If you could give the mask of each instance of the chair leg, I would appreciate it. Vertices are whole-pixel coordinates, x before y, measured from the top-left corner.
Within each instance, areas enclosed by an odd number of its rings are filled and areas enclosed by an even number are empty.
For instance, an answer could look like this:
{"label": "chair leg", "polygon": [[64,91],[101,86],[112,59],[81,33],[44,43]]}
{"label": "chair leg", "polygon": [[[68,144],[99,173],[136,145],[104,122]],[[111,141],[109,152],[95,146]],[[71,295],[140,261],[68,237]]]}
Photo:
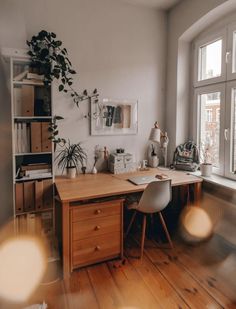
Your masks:
{"label": "chair leg", "polygon": [[133,215],[132,216],[129,224],[125,234],[125,239],[127,237],[129,233],[135,218],[137,213],[137,211],[134,211]]}
{"label": "chair leg", "polygon": [[163,217],[161,213],[162,212],[159,212],[159,216],[161,221],[161,223],[165,232],[166,236],[171,248],[173,249],[173,244],[167,228]]}
{"label": "chair leg", "polygon": [[151,219],[151,238],[155,237],[154,236],[154,214],[152,214],[150,215]]}
{"label": "chair leg", "polygon": [[140,257],[142,261],[143,256],[144,246],[145,237],[146,229],[146,216],[144,213],[143,218],[142,230],[141,245],[141,252]]}

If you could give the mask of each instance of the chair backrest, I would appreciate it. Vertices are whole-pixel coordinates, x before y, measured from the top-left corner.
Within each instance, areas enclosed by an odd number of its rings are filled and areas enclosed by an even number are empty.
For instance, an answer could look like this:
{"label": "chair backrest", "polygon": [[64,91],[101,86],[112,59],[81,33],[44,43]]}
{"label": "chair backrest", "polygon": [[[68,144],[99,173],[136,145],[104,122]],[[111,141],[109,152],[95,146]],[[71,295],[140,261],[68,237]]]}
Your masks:
{"label": "chair backrest", "polygon": [[168,204],[171,200],[172,197],[171,180],[169,179],[165,180],[150,182],[144,191],[137,208],[137,210],[142,212],[145,213],[153,213],[158,212],[164,209]]}

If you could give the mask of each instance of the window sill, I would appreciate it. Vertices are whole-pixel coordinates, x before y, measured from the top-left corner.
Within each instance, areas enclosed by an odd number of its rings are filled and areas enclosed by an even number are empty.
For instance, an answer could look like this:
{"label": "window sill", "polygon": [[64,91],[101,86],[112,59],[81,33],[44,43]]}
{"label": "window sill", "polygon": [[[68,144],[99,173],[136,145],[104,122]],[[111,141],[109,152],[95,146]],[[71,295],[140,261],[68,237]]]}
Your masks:
{"label": "window sill", "polygon": [[213,174],[209,177],[201,176],[201,172],[199,171],[191,173],[191,174],[201,178],[205,181],[210,183],[215,184],[228,189],[232,190],[236,190],[236,181],[229,179],[228,178]]}

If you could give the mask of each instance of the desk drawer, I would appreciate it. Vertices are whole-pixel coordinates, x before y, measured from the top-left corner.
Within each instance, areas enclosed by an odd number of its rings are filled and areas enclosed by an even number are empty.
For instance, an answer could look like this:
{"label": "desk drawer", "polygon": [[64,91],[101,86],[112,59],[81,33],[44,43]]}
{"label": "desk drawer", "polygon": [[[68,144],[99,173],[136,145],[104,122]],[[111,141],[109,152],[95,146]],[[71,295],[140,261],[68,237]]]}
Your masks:
{"label": "desk drawer", "polygon": [[97,236],[102,235],[107,233],[120,232],[121,228],[121,216],[119,215],[113,215],[115,216],[110,216],[99,218],[93,219],[89,219],[84,221],[74,222],[72,225],[72,241],[84,239]]}
{"label": "desk drawer", "polygon": [[121,212],[121,208],[122,202],[120,201],[114,200],[116,201],[112,201],[101,203],[89,204],[81,206],[74,206],[74,208],[72,208],[71,217],[72,222],[83,221],[86,219],[102,217],[114,215],[122,213]]}
{"label": "desk drawer", "polygon": [[120,255],[121,251],[121,241],[119,232],[114,232],[116,233],[106,234],[101,236],[73,242],[72,245],[72,262],[73,268],[80,266],[83,266],[94,263]]}

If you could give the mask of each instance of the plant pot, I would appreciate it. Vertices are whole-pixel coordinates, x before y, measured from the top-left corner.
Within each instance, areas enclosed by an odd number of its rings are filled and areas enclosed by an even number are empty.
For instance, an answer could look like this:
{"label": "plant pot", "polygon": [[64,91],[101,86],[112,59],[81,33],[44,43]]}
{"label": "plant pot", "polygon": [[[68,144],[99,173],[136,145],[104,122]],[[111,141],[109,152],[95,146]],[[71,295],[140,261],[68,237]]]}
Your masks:
{"label": "plant pot", "polygon": [[92,174],[97,174],[97,168],[94,166],[92,170]]}
{"label": "plant pot", "polygon": [[76,167],[68,167],[67,170],[67,177],[70,178],[75,178],[76,176]]}
{"label": "plant pot", "polygon": [[148,161],[149,165],[149,166],[154,168],[158,166],[159,164],[159,159],[155,154],[154,156],[150,156]]}
{"label": "plant pot", "polygon": [[211,176],[212,172],[212,164],[208,163],[202,163],[200,166],[201,175],[204,176],[208,177]]}

